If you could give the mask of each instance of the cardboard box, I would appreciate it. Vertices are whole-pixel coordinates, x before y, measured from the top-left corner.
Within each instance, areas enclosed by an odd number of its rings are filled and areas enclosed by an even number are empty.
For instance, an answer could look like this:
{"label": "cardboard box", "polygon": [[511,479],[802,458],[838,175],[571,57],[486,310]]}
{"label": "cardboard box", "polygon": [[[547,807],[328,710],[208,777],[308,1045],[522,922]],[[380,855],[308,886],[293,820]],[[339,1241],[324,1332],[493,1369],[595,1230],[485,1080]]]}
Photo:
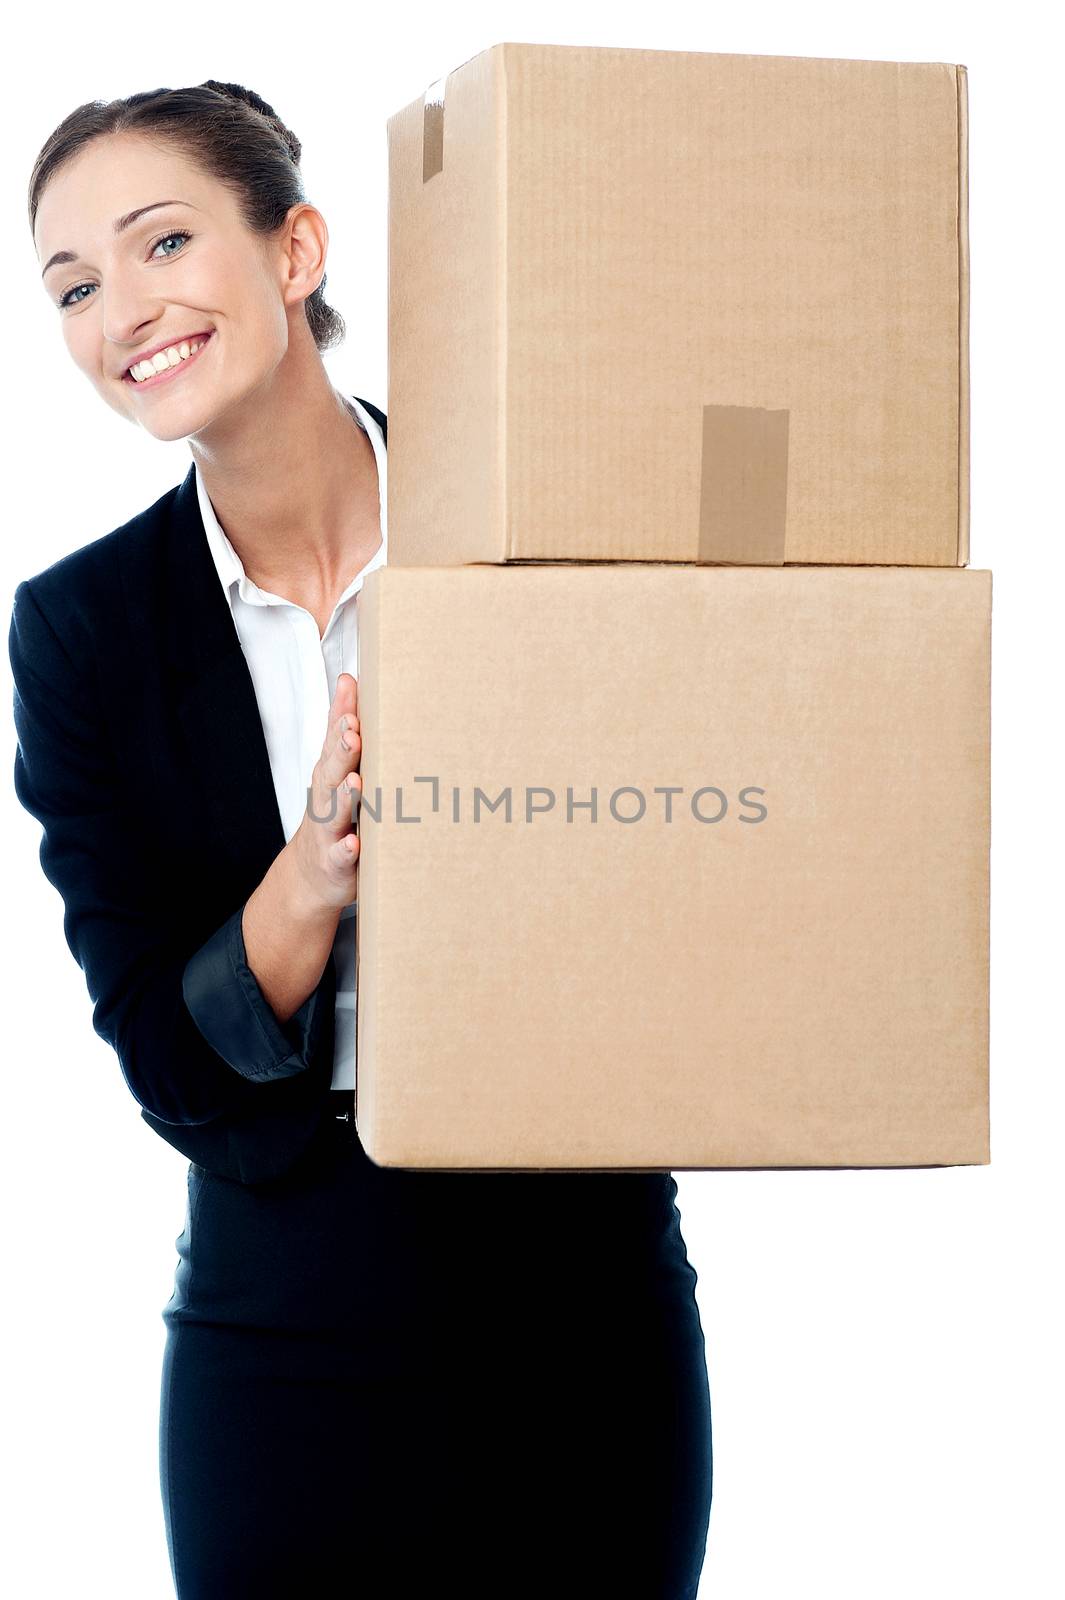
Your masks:
{"label": "cardboard box", "polygon": [[966,68],[954,65],[502,43],[474,57],[389,120],[389,564],[402,566],[619,559],[718,563],[966,565],[968,558],[968,296]]}
{"label": "cardboard box", "polygon": [[538,565],[376,570],[359,594],[361,763],[356,1112],[362,1146],[378,1165],[459,1170],[658,1170],[724,1167],[951,1165],[988,1162],[989,714],[991,572],[974,569]]}

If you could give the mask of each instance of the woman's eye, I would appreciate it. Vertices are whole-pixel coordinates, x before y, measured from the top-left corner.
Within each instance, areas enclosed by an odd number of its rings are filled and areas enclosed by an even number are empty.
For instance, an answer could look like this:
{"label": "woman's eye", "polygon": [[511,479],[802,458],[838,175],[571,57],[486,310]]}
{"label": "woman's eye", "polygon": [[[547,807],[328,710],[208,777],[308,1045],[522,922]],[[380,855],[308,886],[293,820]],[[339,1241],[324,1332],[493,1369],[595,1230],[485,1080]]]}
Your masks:
{"label": "woman's eye", "polygon": [[92,287],[87,284],[80,284],[65,292],[60,298],[58,302],[60,308],[64,308],[68,305],[76,302],[72,299],[80,290]]}
{"label": "woman's eye", "polygon": [[[92,289],[92,284],[85,283],[74,286],[60,296],[58,303],[59,309],[64,309],[71,305],[80,303],[80,299],[75,299],[81,289]],[[177,240],[182,243],[192,237],[186,230],[175,230],[161,237],[152,247],[151,252],[153,256],[156,250],[173,240]],[[179,253],[181,245],[179,244],[178,249],[167,251],[162,259],[169,255]]]}
{"label": "woman's eye", "polygon": [[[182,230],[178,230],[162,237],[153,248],[153,251],[171,240],[176,239],[184,241],[190,237],[190,234]],[[167,254],[175,254],[175,251],[171,251]]]}

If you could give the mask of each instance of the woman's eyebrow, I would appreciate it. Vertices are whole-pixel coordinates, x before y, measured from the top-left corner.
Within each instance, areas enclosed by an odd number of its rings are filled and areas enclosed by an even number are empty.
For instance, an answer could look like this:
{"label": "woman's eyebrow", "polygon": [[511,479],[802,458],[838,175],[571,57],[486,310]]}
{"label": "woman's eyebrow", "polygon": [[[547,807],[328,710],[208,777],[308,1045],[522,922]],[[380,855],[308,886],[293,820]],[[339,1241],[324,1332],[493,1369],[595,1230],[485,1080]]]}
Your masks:
{"label": "woman's eyebrow", "polygon": [[[189,202],[178,200],[163,200],[140,207],[116,219],[113,224],[113,232],[116,236],[127,228],[140,217],[149,211],[170,205],[184,205],[194,209],[198,209]],[[79,259],[77,254],[69,250],[63,250],[53,254],[42,269],[42,278],[53,265],[75,262]]]}

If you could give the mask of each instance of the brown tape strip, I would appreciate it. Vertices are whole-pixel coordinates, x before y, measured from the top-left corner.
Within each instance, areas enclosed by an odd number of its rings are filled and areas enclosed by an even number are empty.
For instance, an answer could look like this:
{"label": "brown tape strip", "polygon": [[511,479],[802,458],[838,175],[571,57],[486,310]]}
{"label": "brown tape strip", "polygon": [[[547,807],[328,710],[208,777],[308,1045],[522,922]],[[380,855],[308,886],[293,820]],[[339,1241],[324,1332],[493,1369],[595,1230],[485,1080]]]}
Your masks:
{"label": "brown tape strip", "polygon": [[442,170],[443,158],[445,78],[431,85],[425,92],[423,110],[423,183]]}
{"label": "brown tape strip", "polygon": [[703,409],[700,516],[698,561],[708,563],[755,564],[783,564],[785,559],[786,502],[789,410],[707,404]]}

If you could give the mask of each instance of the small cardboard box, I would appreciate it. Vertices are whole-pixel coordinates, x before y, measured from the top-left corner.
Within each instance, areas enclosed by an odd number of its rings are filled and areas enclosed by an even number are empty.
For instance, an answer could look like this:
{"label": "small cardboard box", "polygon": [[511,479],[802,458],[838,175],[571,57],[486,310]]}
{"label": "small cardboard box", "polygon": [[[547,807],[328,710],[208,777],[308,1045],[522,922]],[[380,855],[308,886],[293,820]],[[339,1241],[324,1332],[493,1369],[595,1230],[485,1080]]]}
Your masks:
{"label": "small cardboard box", "polygon": [[942,63],[844,60],[505,43],[479,53],[389,120],[389,563],[404,566],[535,561],[664,560],[692,563],[966,565],[968,557],[968,293],[966,68]]}
{"label": "small cardboard box", "polygon": [[365,1151],[378,1165],[459,1170],[657,1170],[735,1167],[956,1165],[989,1161],[988,1023],[990,571],[972,569],[544,564],[373,571],[358,597],[363,791],[357,925],[357,1127]]}

